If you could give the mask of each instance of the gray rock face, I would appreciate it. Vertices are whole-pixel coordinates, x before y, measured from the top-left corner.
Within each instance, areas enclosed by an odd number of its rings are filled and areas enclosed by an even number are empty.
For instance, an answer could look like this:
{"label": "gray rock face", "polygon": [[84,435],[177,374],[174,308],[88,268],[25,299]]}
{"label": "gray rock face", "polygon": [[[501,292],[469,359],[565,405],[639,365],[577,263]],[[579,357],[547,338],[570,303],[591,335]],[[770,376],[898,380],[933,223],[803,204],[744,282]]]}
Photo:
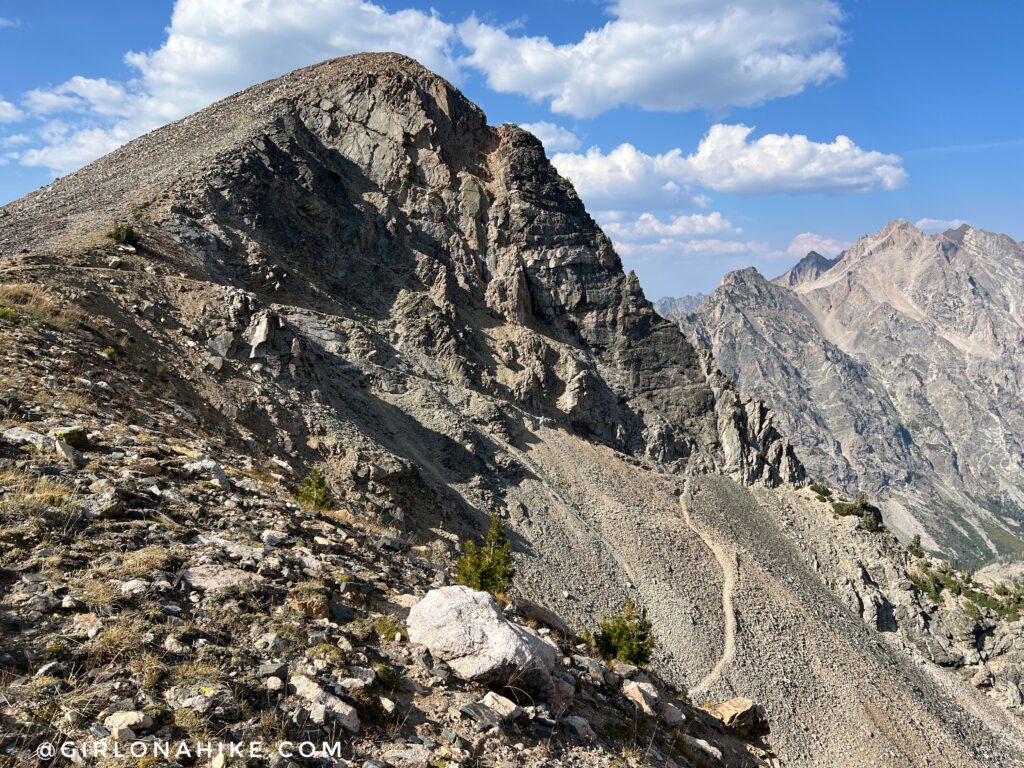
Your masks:
{"label": "gray rock face", "polygon": [[[269,401],[233,418],[291,448],[297,426],[308,435],[351,432],[347,410],[366,408],[338,403],[310,370],[338,370],[333,379],[358,379],[363,361],[398,369],[399,358],[426,379],[445,380],[503,400],[620,450],[700,470],[720,470],[746,482],[775,484],[796,478],[801,471],[782,435],[763,423],[758,434],[745,434],[747,399],[735,395],[726,379],[709,383],[709,368],[672,323],[659,318],[569,184],[550,165],[538,140],[516,126],[489,127],[482,112],[445,81],[404,56],[376,54],[339,59],[259,85],[125,146],[37,195],[10,204],[0,227],[0,253],[8,254],[83,237],[138,209],[140,200],[154,201],[138,226],[164,254],[164,263],[213,285],[189,330],[212,355],[205,364],[226,378],[241,368],[265,372],[326,409]],[[729,428],[730,452],[721,451],[719,426]],[[208,399],[239,402],[243,397],[211,393]],[[55,215],[72,207],[76,216]]]}
{"label": "gray rock face", "polygon": [[501,613],[491,595],[462,586],[452,586],[432,590],[410,610],[407,622],[410,640],[425,646],[435,658],[445,661],[459,677],[465,680],[526,688],[546,698],[553,692],[551,674],[558,659],[558,652],[531,629],[508,621]]}
{"label": "gray rock face", "polygon": [[969,561],[982,562],[999,555],[1019,555],[1024,549],[1018,526],[1024,519],[1024,413],[1019,406],[1024,378],[1024,314],[1024,247],[1010,238],[969,228],[929,237],[902,220],[858,241],[834,265],[813,253],[773,283],[751,269],[731,274],[683,327],[713,353],[717,363],[742,390],[763,398],[773,408],[811,474],[852,493],[862,490],[880,498],[889,524],[907,537],[920,532],[926,545]]}
{"label": "gray rock face", "polygon": [[815,251],[811,251],[798,262],[795,266],[772,282],[792,288],[815,280],[838,263],[843,255],[832,259],[828,259]]}
{"label": "gray rock face", "polygon": [[668,297],[663,297],[654,303],[654,308],[657,313],[664,317],[670,317],[674,315],[686,315],[695,312],[708,297],[706,294],[699,292],[692,295],[688,295],[676,298]]}

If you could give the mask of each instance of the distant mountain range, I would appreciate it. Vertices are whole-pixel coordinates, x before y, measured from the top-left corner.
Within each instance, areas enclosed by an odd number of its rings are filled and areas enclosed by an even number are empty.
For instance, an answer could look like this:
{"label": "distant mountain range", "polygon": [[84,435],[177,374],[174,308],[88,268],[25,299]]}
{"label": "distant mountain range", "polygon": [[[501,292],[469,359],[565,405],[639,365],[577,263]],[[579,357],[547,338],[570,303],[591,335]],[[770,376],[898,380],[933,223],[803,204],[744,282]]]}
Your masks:
{"label": "distant mountain range", "polygon": [[665,317],[669,317],[673,315],[686,315],[696,311],[699,307],[708,297],[705,293],[698,293],[693,295],[688,295],[676,298],[664,297],[656,301],[654,305],[655,311]]}
{"label": "distant mountain range", "polygon": [[813,252],[772,282],[751,268],[729,274],[715,291],[693,309],[695,299],[663,300],[656,306],[714,354],[717,363],[746,393],[763,398],[775,409],[782,431],[792,439],[810,473],[851,493],[863,490],[881,499],[887,522],[904,536],[921,535],[925,546],[973,563],[1024,553],[1024,447],[1024,411],[1021,407],[1024,355],[1024,247],[1011,238],[966,226],[929,236],[902,219],[862,238],[835,260]]}

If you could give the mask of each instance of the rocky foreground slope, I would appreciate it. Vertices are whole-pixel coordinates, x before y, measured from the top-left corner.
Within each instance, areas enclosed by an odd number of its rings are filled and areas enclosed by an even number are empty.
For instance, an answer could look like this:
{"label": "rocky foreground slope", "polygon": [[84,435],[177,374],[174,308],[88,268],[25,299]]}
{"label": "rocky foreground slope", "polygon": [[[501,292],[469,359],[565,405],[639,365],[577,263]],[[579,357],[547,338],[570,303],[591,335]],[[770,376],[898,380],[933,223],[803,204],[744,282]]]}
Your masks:
{"label": "rocky foreground slope", "polygon": [[[109,741],[119,728],[177,738],[203,734],[338,737],[347,747],[341,765],[588,765],[615,764],[861,766],[1024,765],[1024,729],[1013,708],[1019,628],[1000,599],[978,606],[971,635],[946,636],[962,595],[907,579],[924,567],[885,532],[870,532],[802,489],[803,468],[764,404],[745,396],[669,322],[658,317],[567,183],[550,166],[537,139],[512,126],[494,127],[448,83],[402,56],[375,54],[335,60],[253,88],[134,142],[80,171],[2,209],[0,239],[5,365],[3,596],[5,687],[5,749],[22,749],[59,731]],[[549,682],[510,709],[476,682],[445,677],[444,648],[414,628],[413,602],[454,611],[435,596],[463,539],[480,535],[493,513],[510,528],[517,562],[513,594],[548,609],[518,618],[551,638]],[[571,639],[629,600],[646,608],[658,640],[651,672],[606,669]],[[712,703],[742,695],[762,704],[772,731],[735,729]],[[323,472],[334,498],[325,513],[303,511],[288,495],[313,468]],[[130,223],[139,240],[126,249],[106,236],[117,223]],[[459,615],[504,622],[494,608],[466,606]],[[515,696],[514,679],[490,693]]]}
{"label": "rocky foreground slope", "polygon": [[1024,246],[1008,237],[965,226],[939,235],[926,235],[905,221],[897,221],[857,242],[838,259],[828,260],[813,252],[779,279],[769,282],[753,269],[732,273],[692,316],[676,316],[690,336],[712,351],[717,363],[742,390],[763,398],[775,409],[781,428],[799,447],[801,457],[812,475],[827,479],[853,494],[863,489],[881,500],[888,520],[908,540],[917,533],[928,548],[967,563],[981,564],[1000,556],[1018,558],[1024,549],[1021,527],[1024,517],[1024,416],[1019,406],[1024,380],[1021,351],[1024,337]]}

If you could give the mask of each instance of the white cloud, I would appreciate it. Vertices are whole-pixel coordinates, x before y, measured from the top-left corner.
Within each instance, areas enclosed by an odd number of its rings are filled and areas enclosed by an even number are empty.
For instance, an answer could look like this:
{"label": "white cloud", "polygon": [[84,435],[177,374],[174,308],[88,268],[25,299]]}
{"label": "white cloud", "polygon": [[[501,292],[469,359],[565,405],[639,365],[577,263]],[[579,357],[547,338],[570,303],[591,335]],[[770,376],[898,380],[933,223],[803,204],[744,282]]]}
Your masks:
{"label": "white cloud", "polygon": [[968,222],[958,219],[946,220],[930,218],[923,218],[918,220],[915,224],[917,228],[925,232],[934,233],[958,228]]}
{"label": "white cloud", "polygon": [[120,125],[109,128],[87,128],[72,130],[64,123],[54,123],[43,129],[44,145],[21,152],[20,163],[27,166],[39,166],[48,168],[59,174],[62,169],[74,169],[83,163],[107,153],[135,137],[129,128]]}
{"label": "white cloud", "polygon": [[16,122],[24,118],[24,113],[13,104],[0,97],[0,123]]}
{"label": "white cloud", "polygon": [[132,138],[165,123],[184,116],[246,86],[328,58],[361,51],[402,51],[438,72],[454,77],[459,71],[450,49],[456,40],[455,28],[433,15],[415,10],[386,11],[382,6],[360,0],[177,0],[164,42],[156,51],[127,53],[125,61],[139,72],[139,78],[126,84],[78,76],[53,89],[33,91],[27,98],[27,106],[38,114],[59,115],[78,113],[77,126],[61,135],[58,140],[24,153],[22,163],[47,167],[56,173],[67,173]]}
{"label": "white cloud", "polygon": [[826,257],[831,258],[836,256],[850,246],[849,241],[842,241],[811,232],[805,232],[794,236],[787,248],[787,253],[800,259],[807,255],[810,251],[814,251]]}
{"label": "white cloud", "polygon": [[572,181],[577,191],[588,206],[597,209],[631,210],[703,207],[707,199],[691,194],[688,185],[689,179],[678,171],[682,150],[676,149],[662,155],[647,155],[630,144],[622,144],[606,154],[594,146],[585,153],[557,153],[550,159],[560,173]]}
{"label": "white cloud", "polygon": [[46,115],[59,112],[91,112],[103,117],[114,117],[125,116],[133,110],[132,99],[121,84],[102,78],[90,78],[75,76],[56,88],[44,89],[35,89],[26,93],[24,105],[33,115]]}
{"label": "white cloud", "polygon": [[526,37],[483,23],[474,17],[459,26],[460,37],[471,52],[465,61],[485,73],[490,88],[550,102],[552,111],[586,118],[621,105],[635,105],[648,110],[670,111],[755,105],[770,99],[799,93],[809,86],[845,74],[840,50],[842,12],[834,0],[732,0],[727,5],[715,0],[619,0],[610,6],[612,20],[573,43],[556,45],[548,37]]}
{"label": "white cloud", "polygon": [[20,27],[20,21],[12,19],[4,18],[0,17],[0,28],[13,28]]}
{"label": "white cloud", "polygon": [[617,251],[630,264],[645,264],[679,265],[685,262],[693,264],[724,261],[731,266],[740,263],[768,256],[771,250],[766,243],[711,237],[715,235],[741,234],[741,230],[735,227],[718,211],[705,214],[680,215],[664,220],[650,213],[643,213],[637,216],[622,212],[598,212],[597,217],[603,229],[611,238]]}
{"label": "white cloud", "polygon": [[9,150],[30,143],[32,139],[28,134],[18,133],[19,134],[4,135],[0,136],[0,149]]}
{"label": "white cloud", "polygon": [[560,173],[572,180],[583,199],[595,207],[641,208],[652,207],[652,199],[667,207],[693,184],[735,194],[830,193],[863,192],[878,188],[888,190],[902,186],[908,177],[898,156],[860,149],[849,137],[839,136],[830,143],[814,142],[804,135],[769,134],[748,142],[752,129],[743,125],[712,125],[694,153],[686,155],[678,147],[657,155],[647,155],[630,144],[623,144],[606,154],[596,147],[584,153],[560,153],[551,158]]}
{"label": "white cloud", "polygon": [[532,123],[521,123],[520,127],[530,132],[540,140],[548,153],[561,151],[578,149],[581,143],[579,138],[576,134],[561,126],[550,122],[541,121]]}
{"label": "white cloud", "polygon": [[646,259],[684,256],[693,257],[745,257],[749,259],[764,259],[777,258],[778,254],[772,250],[768,244],[758,241],[748,241],[728,240],[711,238],[707,239],[693,239],[663,238],[653,243],[615,243],[616,250],[623,256],[633,259]]}
{"label": "white cloud", "polygon": [[678,215],[665,222],[647,211],[633,220],[614,220],[602,222],[603,230],[617,242],[637,242],[652,239],[678,238],[682,236],[719,234],[740,232],[718,211],[707,214]]}
{"label": "white cloud", "polygon": [[847,137],[839,134],[831,143],[814,142],[804,135],[768,134],[753,141],[747,141],[753,129],[742,124],[730,125],[716,124],[701,141],[697,151],[686,159],[695,177],[703,185],[715,190],[745,194],[787,192],[856,192],[879,188],[889,190],[898,188],[906,182],[907,175],[900,165],[901,159],[898,155],[863,150]]}

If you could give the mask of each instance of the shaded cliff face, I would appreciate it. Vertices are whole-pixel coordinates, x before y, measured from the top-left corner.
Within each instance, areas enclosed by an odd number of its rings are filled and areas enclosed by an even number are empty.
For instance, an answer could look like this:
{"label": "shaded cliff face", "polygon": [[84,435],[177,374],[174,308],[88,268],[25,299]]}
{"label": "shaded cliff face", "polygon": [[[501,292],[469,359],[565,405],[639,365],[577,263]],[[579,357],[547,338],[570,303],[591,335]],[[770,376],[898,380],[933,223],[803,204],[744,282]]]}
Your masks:
{"label": "shaded cliff face", "polygon": [[806,260],[772,284],[751,270],[729,276],[686,326],[713,354],[741,389],[766,399],[779,414],[785,432],[793,439],[812,474],[852,492],[862,489],[885,500],[888,520],[906,535],[920,533],[931,546],[975,563],[1024,551],[1019,525],[1024,519],[1024,468],[1021,461],[1024,426],[1019,402],[1024,374],[1020,352],[1024,341],[1024,248],[1010,238],[966,227],[930,237],[904,222],[894,222],[879,232],[862,238],[837,262],[821,272],[818,259]]}
{"label": "shaded cliff face", "polygon": [[[297,448],[317,434],[347,431],[309,397],[316,389],[327,405],[339,405],[317,380],[333,368],[359,377],[371,363],[385,379],[399,373],[448,382],[512,402],[532,417],[547,418],[620,450],[699,470],[723,471],[747,482],[776,483],[797,478],[801,469],[761,408],[736,394],[712,372],[676,328],[656,315],[568,183],[557,175],[534,137],[512,126],[490,129],[482,113],[444,80],[403,57],[382,54],[340,59],[256,87],[134,142],[52,187],[8,206],[11,215],[0,224],[0,249],[6,253],[60,249],[79,250],[117,220],[131,220],[143,233],[155,273],[180,271],[182,281],[199,281],[165,298],[183,312],[181,334],[208,352],[216,371],[195,380],[211,402],[238,425]],[[237,397],[220,395],[251,377],[251,361],[258,361],[277,386],[296,392],[299,403],[266,402],[250,414]]]}

